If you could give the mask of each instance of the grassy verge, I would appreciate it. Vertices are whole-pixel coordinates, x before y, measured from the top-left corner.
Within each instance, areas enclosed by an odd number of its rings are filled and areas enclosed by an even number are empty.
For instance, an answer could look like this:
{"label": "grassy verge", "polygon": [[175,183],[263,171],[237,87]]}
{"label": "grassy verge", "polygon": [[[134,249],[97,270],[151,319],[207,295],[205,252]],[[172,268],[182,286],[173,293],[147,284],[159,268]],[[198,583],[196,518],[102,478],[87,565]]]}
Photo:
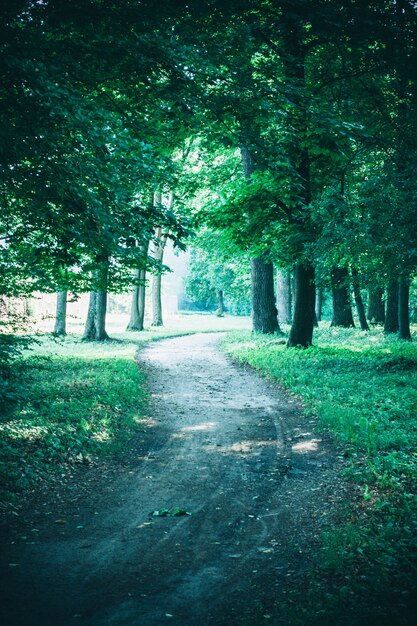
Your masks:
{"label": "grassy verge", "polygon": [[357,498],[350,503],[344,525],[327,531],[322,537],[322,550],[310,575],[308,596],[299,597],[295,594],[291,606],[286,607],[286,621],[278,623],[326,625],[381,624],[413,624],[417,611],[417,346],[386,337],[378,330],[365,334],[355,330],[323,328],[315,336],[316,346],[306,350],[287,350],[280,339],[253,337],[248,332],[230,334],[225,342],[225,349],[232,357],[250,365],[265,375],[278,380],[289,390],[301,398],[307,413],[317,415],[320,427],[333,432],[349,461],[345,476],[356,485]]}
{"label": "grassy verge", "polygon": [[0,425],[0,501],[7,505],[18,503],[21,495],[49,474],[65,471],[75,463],[90,463],[93,457],[112,454],[122,449],[123,445],[141,425],[146,403],[146,386],[143,374],[135,363],[134,356],[139,346],[148,341],[197,332],[207,332],[233,328],[245,322],[228,318],[223,321],[211,316],[188,316],[170,327],[147,330],[142,333],[120,332],[121,325],[110,330],[115,341],[100,343],[82,343],[79,334],[68,335],[65,339],[55,340],[49,335],[39,335],[29,351],[12,364],[11,375],[7,380],[7,407],[4,401]]}
{"label": "grassy verge", "polygon": [[21,493],[51,472],[62,471],[64,467],[77,462],[89,462],[92,455],[113,452],[139,423],[143,410],[144,397],[143,376],[133,359],[137,344],[129,341],[113,342],[100,345],[82,344],[78,338],[68,338],[62,342],[55,342],[49,337],[40,338],[36,348],[22,358],[18,365],[19,371],[16,406],[3,419],[0,425],[0,480],[2,487],[2,500],[9,501],[17,500]]}

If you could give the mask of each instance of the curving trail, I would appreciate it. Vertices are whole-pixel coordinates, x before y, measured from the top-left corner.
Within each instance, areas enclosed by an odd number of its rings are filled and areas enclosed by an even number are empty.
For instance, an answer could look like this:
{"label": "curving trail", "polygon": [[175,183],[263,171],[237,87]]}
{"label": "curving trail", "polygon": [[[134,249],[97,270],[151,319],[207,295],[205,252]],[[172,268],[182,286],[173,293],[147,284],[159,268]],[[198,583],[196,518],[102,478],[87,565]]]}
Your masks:
{"label": "curving trail", "polygon": [[[200,626],[268,623],[276,605],[297,585],[303,584],[303,573],[315,551],[318,534],[330,519],[342,494],[336,481],[340,460],[329,444],[313,434],[312,424],[302,417],[298,406],[274,385],[230,361],[217,349],[219,335],[203,334],[159,341],[150,345],[140,354],[140,364],[147,370],[152,399],[146,430],[133,442],[128,465],[118,472],[96,477],[89,496],[72,497],[70,487],[63,508],[64,524],[60,525],[49,503],[39,503],[39,510],[27,524],[36,524],[36,540],[8,542],[2,561],[6,574],[0,618],[3,625],[153,626],[160,624]],[[173,517],[150,517],[150,511],[181,507],[192,515]]]}

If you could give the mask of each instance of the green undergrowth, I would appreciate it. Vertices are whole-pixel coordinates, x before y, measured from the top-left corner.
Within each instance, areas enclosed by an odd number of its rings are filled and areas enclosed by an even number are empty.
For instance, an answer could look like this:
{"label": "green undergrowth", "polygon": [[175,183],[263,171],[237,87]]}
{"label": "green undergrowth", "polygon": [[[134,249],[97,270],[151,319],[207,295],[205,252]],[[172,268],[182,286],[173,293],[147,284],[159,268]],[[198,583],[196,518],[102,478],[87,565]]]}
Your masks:
{"label": "green undergrowth", "polygon": [[143,374],[135,361],[135,354],[141,343],[186,333],[182,330],[155,329],[141,333],[119,333],[115,340],[98,343],[84,343],[76,335],[56,340],[50,335],[38,336],[31,349],[13,363],[13,375],[10,379],[9,397],[4,396],[0,424],[0,500],[4,503],[17,503],[21,494],[52,473],[62,472],[78,463],[90,464],[98,456],[113,454],[123,450],[123,445],[141,425],[146,406],[146,388]]}
{"label": "green undergrowth", "polygon": [[306,350],[286,348],[282,338],[255,336],[247,332],[230,333],[224,343],[224,348],[233,358],[251,366],[267,377],[278,380],[287,390],[299,397],[308,416],[317,416],[318,428],[332,433],[347,461],[344,476],[351,484],[352,499],[343,515],[344,522],[334,528],[329,528],[322,536],[322,549],[310,576],[307,593],[300,597],[297,590],[286,608],[284,622],[277,618],[276,623],[316,625],[412,624],[417,614],[417,345],[384,336],[380,329],[364,333],[354,329],[336,329],[321,327],[315,334],[315,346]]}

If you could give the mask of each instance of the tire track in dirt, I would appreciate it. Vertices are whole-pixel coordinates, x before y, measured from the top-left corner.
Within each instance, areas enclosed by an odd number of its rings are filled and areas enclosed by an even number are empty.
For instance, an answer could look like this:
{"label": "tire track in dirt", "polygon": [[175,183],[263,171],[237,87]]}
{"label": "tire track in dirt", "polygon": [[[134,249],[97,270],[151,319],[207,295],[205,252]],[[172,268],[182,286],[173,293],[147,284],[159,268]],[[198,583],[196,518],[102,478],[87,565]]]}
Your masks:
{"label": "tire track in dirt", "polygon": [[[333,514],[337,501],[343,497],[337,477],[340,460],[329,444],[316,436],[293,400],[286,397],[276,386],[232,362],[216,347],[220,335],[197,335],[159,341],[146,347],[139,356],[140,365],[146,369],[151,395],[150,415],[145,433],[139,436],[130,455],[129,470],[94,483],[94,493],[64,510],[65,528],[52,524],[49,518],[37,519],[36,542],[17,542],[7,546],[3,565],[7,572],[2,624],[13,625],[153,626],[159,624],[200,626],[267,623],[277,603],[294,585],[302,584],[303,574],[316,548],[318,534]],[[192,514],[180,517],[150,517],[150,511],[180,507]],[[19,564],[7,571],[8,562]]]}

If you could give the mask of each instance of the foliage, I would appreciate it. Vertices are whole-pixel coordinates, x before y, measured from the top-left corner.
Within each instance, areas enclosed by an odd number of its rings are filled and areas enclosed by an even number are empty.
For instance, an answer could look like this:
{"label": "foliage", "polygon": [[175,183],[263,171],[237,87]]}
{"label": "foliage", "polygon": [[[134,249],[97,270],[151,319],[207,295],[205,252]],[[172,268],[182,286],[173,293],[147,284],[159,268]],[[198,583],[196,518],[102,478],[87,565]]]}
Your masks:
{"label": "foliage", "polygon": [[226,308],[234,313],[240,314],[249,312],[250,306],[248,295],[250,290],[250,276],[248,262],[244,257],[238,260],[232,258],[226,247],[222,247],[222,239],[214,232],[207,230],[202,230],[194,240],[188,267],[188,274],[184,280],[186,295],[193,301],[200,304],[207,310],[213,310],[219,306],[218,295],[220,290],[224,295]]}
{"label": "foliage", "polygon": [[[157,93],[153,99],[141,78],[149,79],[154,72],[150,67],[149,50],[135,55],[135,75],[133,79],[129,53],[137,50],[137,39],[125,29],[125,36],[118,39],[116,33],[123,23],[116,7],[106,14],[103,3],[84,3],[93,21],[79,21],[83,2],[66,7],[57,0],[46,3],[21,2],[3,9],[2,32],[3,73],[0,94],[0,116],[3,122],[1,152],[2,202],[0,210],[0,232],[3,253],[0,263],[0,292],[7,294],[30,293],[34,290],[89,289],[91,282],[91,271],[99,259],[111,257],[109,287],[117,291],[131,282],[129,268],[146,264],[147,259],[137,242],[149,239],[156,224],[164,226],[175,240],[183,234],[183,229],[175,215],[162,206],[154,207],[150,201],[155,184],[162,188],[172,185],[175,170],[170,157],[179,140],[179,128],[170,121],[161,119]],[[146,33],[147,29],[143,13],[140,22]],[[136,106],[143,97],[147,105]],[[123,2],[126,11],[131,3]],[[121,45],[126,54],[120,57]]]}
{"label": "foliage", "polygon": [[[0,208],[0,234],[3,252],[0,261],[0,292],[11,294],[43,289],[90,289],[95,266],[104,258],[110,259],[109,287],[117,292],[131,283],[131,269],[150,264],[143,249],[158,224],[178,242],[188,233],[183,217],[196,197],[198,221],[217,229],[223,248],[229,247],[234,255],[258,255],[286,267],[301,263],[315,267],[322,283],[334,267],[355,266],[366,284],[415,273],[417,259],[414,223],[416,128],[417,121],[415,72],[417,28],[416,10],[407,0],[372,2],[365,6],[346,0],[335,6],[326,1],[301,0],[273,3],[263,0],[257,3],[213,0],[185,6],[169,0],[161,8],[155,0],[108,2],[96,0],[33,2],[22,0],[2,10],[2,86],[0,90],[2,204]],[[150,200],[155,189],[176,194],[177,212],[153,206]]]}

